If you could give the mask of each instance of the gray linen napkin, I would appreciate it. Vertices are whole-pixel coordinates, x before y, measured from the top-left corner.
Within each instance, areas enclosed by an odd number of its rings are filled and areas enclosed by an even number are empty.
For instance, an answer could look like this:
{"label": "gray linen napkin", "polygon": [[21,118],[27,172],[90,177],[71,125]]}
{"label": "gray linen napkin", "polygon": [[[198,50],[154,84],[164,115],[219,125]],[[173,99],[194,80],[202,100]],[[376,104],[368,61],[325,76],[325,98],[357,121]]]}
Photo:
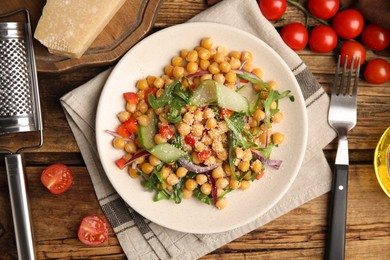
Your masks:
{"label": "gray linen napkin", "polygon": [[319,196],[329,191],[331,184],[331,171],[321,149],[336,137],[335,132],[327,125],[327,113],[329,98],[302,61],[297,54],[289,49],[283,42],[275,29],[262,15],[255,0],[225,0],[194,17],[188,22],[206,21],[226,24],[249,32],[260,38],[274,48],[286,62],[296,77],[303,93],[307,109],[309,125],[308,145],[303,164],[295,181],[283,199],[265,214],[249,224],[226,232],[214,234],[190,234],[174,231],[160,226],[142,217],[125,203],[114,190],[104,172],[98,156],[95,139],[95,117],[98,100],[102,89],[111,70],[103,72],[85,84],[67,94],[61,98],[61,103],[88,169],[91,178],[100,204],[106,216],[114,230],[126,255],[130,259],[194,259],[204,255],[241,236],[265,224],[310,200]]}

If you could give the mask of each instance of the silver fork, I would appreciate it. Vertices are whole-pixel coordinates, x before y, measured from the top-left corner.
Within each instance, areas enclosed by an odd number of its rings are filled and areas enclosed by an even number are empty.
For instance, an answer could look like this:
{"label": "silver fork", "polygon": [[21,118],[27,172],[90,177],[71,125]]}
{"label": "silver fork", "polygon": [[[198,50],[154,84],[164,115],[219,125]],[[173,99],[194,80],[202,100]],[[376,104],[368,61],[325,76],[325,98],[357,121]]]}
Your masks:
{"label": "silver fork", "polygon": [[327,242],[325,255],[325,259],[339,260],[344,259],[345,251],[345,237],[346,223],[347,201],[348,173],[349,158],[348,153],[348,146],[347,133],[355,126],[357,119],[357,91],[360,68],[360,58],[357,59],[357,66],[353,83],[352,94],[351,91],[353,68],[355,57],[352,58],[351,65],[348,73],[346,56],[341,77],[339,81],[340,59],[339,55],[336,71],[335,79],[331,95],[330,105],[328,115],[328,121],[330,125],[338,133],[338,146],[334,168],[333,179],[329,212],[329,221]]}

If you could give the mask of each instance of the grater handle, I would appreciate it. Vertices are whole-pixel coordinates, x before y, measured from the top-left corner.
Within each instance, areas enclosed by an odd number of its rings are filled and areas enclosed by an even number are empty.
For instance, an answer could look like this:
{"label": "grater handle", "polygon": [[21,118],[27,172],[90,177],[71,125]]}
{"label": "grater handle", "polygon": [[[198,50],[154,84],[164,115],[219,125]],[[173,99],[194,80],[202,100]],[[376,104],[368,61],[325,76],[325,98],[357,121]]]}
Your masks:
{"label": "grater handle", "polygon": [[21,154],[6,154],[5,159],[6,168],[12,211],[18,255],[18,259],[31,260],[35,259],[33,244],[31,222],[27,197],[25,176],[23,167]]}

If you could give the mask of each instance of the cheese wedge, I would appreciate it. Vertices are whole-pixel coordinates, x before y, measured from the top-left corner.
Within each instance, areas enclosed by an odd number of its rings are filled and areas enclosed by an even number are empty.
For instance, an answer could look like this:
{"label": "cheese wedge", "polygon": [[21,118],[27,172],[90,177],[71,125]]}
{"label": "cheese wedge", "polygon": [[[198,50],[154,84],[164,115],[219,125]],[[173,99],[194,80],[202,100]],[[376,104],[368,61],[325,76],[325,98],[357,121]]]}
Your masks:
{"label": "cheese wedge", "polygon": [[62,56],[66,56],[72,58],[80,58],[124,3],[127,0],[48,0],[43,9],[42,14],[38,22],[34,35],[35,38],[48,48],[50,53]]}

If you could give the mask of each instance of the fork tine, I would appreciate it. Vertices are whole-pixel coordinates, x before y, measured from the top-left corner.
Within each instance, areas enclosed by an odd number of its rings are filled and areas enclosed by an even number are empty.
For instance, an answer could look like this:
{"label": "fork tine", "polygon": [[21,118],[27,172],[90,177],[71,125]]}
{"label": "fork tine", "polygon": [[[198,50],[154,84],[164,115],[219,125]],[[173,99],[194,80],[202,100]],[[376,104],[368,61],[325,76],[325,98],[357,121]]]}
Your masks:
{"label": "fork tine", "polygon": [[350,90],[352,75],[353,68],[355,63],[355,56],[353,56],[351,62],[350,66],[349,71],[348,77],[346,90],[345,95],[350,95]]}
{"label": "fork tine", "polygon": [[355,75],[354,84],[352,92],[352,97],[355,97],[356,99],[357,95],[358,82],[360,71],[360,57],[358,57],[357,62],[358,63],[357,66]]}
{"label": "fork tine", "polygon": [[340,83],[340,87],[338,93],[338,95],[343,94],[344,88],[344,83],[346,75],[347,65],[348,57],[346,54],[344,62],[343,67]]}
{"label": "fork tine", "polygon": [[338,59],[337,65],[336,69],[334,82],[332,90],[332,95],[337,95],[338,81],[340,65],[340,61],[341,57],[339,54]]}

